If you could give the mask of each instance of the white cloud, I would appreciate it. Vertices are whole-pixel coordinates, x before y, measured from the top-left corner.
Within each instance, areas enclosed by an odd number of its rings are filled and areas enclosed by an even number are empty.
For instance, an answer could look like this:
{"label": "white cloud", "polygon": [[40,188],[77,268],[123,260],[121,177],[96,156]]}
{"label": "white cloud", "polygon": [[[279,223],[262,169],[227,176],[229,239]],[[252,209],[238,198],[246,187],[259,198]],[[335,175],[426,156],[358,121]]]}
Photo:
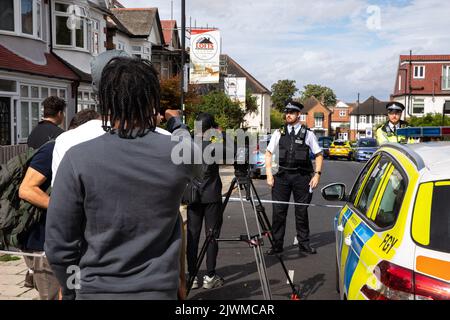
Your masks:
{"label": "white cloud", "polygon": [[[354,101],[359,91],[363,99],[373,94],[382,99],[387,99],[393,90],[397,65],[400,54],[407,54],[411,48],[416,53],[450,53],[450,20],[448,14],[450,10],[450,2],[434,0],[384,1],[379,5],[381,17],[380,30],[368,30],[366,21],[373,14],[366,11],[370,5],[376,5],[376,1],[364,0],[318,0],[314,1],[298,0],[189,0],[187,4],[187,25],[191,16],[193,25],[195,20],[198,26],[215,26],[221,29],[223,41],[223,52],[230,55],[269,88],[276,80],[289,78],[296,80],[299,88],[309,83],[323,84],[333,88],[338,96],[349,101]],[[126,7],[159,7],[161,19],[170,19],[170,0],[120,0]],[[179,21],[181,0],[174,0],[174,17]]]}

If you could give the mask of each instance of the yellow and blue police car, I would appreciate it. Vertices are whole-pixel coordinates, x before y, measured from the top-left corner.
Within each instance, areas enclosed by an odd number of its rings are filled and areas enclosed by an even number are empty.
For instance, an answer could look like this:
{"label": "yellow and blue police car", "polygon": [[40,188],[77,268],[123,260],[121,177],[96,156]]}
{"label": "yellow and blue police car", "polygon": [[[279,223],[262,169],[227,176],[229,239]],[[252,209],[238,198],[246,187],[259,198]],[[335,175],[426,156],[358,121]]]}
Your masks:
{"label": "yellow and blue police car", "polygon": [[[346,194],[344,184],[337,183],[322,188],[322,196],[328,201],[346,201],[345,205],[335,218],[337,288],[342,299],[393,300],[450,299],[450,142],[430,142],[405,145],[395,143],[383,145],[373,156],[360,173],[350,193]],[[408,128],[413,138],[437,136],[450,136],[450,126],[440,128]]]}

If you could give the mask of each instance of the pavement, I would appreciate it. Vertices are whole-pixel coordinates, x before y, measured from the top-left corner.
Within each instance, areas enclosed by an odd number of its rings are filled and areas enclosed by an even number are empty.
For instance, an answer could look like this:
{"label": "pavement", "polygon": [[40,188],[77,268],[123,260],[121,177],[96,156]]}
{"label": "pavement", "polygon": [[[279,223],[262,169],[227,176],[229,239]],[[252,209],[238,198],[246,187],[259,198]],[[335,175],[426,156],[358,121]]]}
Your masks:
{"label": "pavement", "polygon": [[0,262],[0,300],[38,300],[39,296],[38,292],[34,289],[29,288],[24,286],[25,276],[28,268],[25,264],[23,257],[20,257],[20,260],[11,261],[5,262]]}
{"label": "pavement", "polygon": [[[36,290],[24,286],[25,275],[28,269],[22,256],[19,260],[4,262],[0,261],[0,300],[35,300],[39,299],[39,295]],[[223,166],[220,170],[223,186],[223,193],[226,192],[234,176],[234,170],[232,166]]]}

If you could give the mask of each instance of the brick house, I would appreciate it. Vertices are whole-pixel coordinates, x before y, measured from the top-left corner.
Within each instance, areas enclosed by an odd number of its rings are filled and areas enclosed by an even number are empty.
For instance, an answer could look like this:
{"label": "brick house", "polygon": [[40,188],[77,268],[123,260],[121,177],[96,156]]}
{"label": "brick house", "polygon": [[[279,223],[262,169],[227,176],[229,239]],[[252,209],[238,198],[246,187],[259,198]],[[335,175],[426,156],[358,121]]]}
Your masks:
{"label": "brick house", "polygon": [[442,113],[444,103],[450,100],[450,55],[401,55],[399,61],[394,91],[391,98],[402,103],[406,106],[405,117],[416,116],[422,116],[428,113]]}
{"label": "brick house", "polygon": [[332,133],[329,135],[338,139],[347,141],[350,137],[350,123],[351,119],[350,114],[357,105],[354,103],[346,103],[343,101],[338,101],[334,107],[329,107],[332,112],[331,117],[331,125]]}
{"label": "brick house", "polygon": [[332,111],[317,99],[315,97],[311,97],[302,102],[305,108],[301,111],[300,120],[303,125],[304,124],[315,133],[317,137],[325,136],[329,136],[331,132],[331,117]]}

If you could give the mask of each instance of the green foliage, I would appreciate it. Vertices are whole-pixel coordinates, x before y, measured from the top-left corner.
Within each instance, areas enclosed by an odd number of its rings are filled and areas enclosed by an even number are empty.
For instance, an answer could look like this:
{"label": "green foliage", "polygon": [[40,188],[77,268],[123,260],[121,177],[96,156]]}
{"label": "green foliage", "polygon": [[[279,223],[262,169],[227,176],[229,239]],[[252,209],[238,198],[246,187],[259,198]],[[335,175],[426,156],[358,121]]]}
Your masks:
{"label": "green foliage", "polygon": [[251,92],[252,91],[248,90],[246,92],[246,114],[256,113],[258,112],[258,108],[257,101],[256,97],[253,97]]}
{"label": "green foliage", "polygon": [[247,113],[240,107],[239,103],[233,101],[223,92],[213,91],[201,97],[201,102],[198,104],[188,106],[187,109],[188,115],[186,121],[189,128],[194,129],[194,122],[197,115],[202,112],[207,112],[213,115],[217,123],[222,130],[240,128],[244,121],[244,117]]}
{"label": "green foliage", "polygon": [[442,114],[436,113],[429,113],[422,117],[417,117],[413,116],[409,119],[408,120],[409,125],[413,127],[434,126],[450,126],[450,117],[446,115],[443,123],[443,118]]}
{"label": "green foliage", "polygon": [[275,109],[271,109],[270,119],[271,121],[271,128],[273,129],[277,129],[283,126],[284,122],[284,114],[281,112]]}
{"label": "green foliage", "polygon": [[15,261],[20,260],[20,257],[8,255],[4,255],[0,256],[0,262],[4,262]]}
{"label": "green foliage", "polygon": [[324,86],[312,84],[307,84],[309,85],[304,86],[304,90],[301,93],[301,100],[304,101],[309,98],[313,96],[319,100],[320,101],[322,101],[322,97],[324,102],[327,107],[336,105],[337,99],[335,94],[332,89],[329,88]]}
{"label": "green foliage", "polygon": [[295,85],[296,81],[294,80],[289,80],[280,80],[276,83],[272,85],[271,89],[272,91],[272,97],[271,95],[273,107],[279,111],[282,111],[284,107],[287,100],[292,99],[298,90]]}

